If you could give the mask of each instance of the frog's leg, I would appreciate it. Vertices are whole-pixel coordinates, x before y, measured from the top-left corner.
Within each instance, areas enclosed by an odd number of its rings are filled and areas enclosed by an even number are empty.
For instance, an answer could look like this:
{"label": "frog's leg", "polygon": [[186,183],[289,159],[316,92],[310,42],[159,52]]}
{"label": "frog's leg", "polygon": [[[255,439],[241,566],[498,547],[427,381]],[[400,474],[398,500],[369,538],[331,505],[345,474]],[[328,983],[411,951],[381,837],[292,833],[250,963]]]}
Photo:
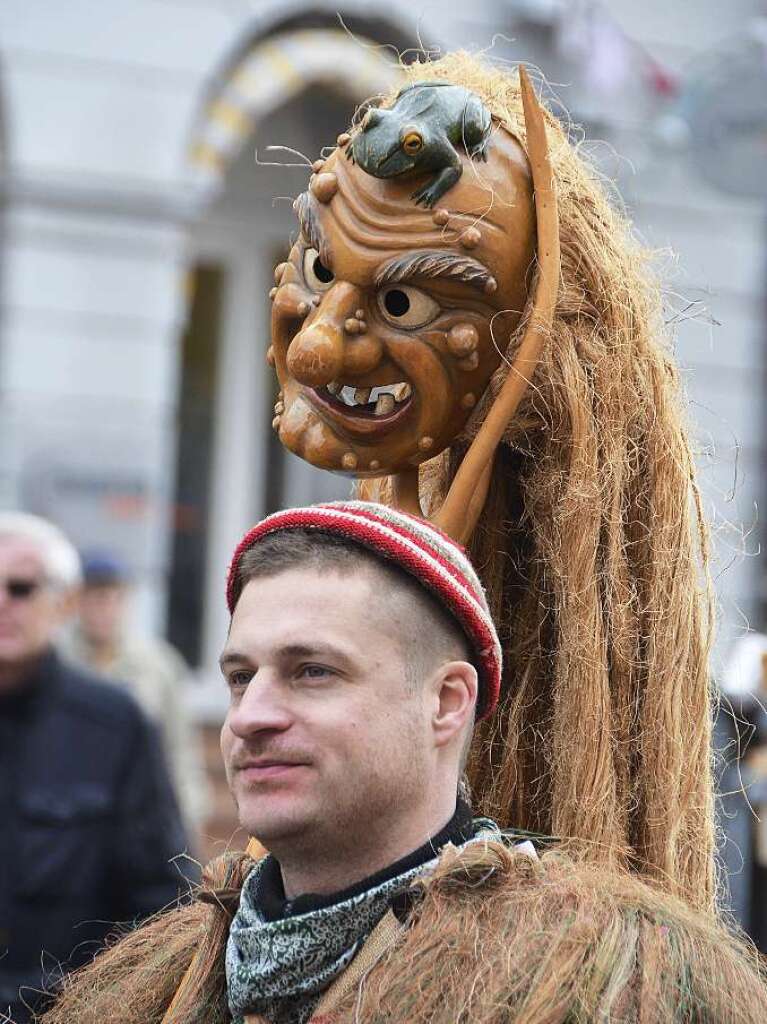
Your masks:
{"label": "frog's leg", "polygon": [[471,94],[464,108],[462,123],[462,133],[464,145],[470,158],[486,161],[492,125],[491,116],[484,104],[475,95]]}
{"label": "frog's leg", "polygon": [[411,195],[417,204],[421,204],[427,207],[431,207],[451,188],[458,182],[462,173],[462,167],[459,160],[456,160],[456,165],[451,165],[443,169],[425,185]]}
{"label": "frog's leg", "polygon": [[475,160],[480,159],[486,162],[490,139],[490,133],[488,132],[483,138],[468,151],[470,158]]}

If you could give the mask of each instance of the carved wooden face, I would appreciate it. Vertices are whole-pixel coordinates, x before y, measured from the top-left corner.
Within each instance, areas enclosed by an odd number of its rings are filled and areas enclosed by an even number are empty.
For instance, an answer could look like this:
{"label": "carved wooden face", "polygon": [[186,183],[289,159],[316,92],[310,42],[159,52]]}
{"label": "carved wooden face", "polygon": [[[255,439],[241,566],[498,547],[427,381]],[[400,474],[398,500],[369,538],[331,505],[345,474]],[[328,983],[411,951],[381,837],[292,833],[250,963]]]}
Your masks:
{"label": "carved wooden face", "polygon": [[535,215],[527,160],[518,142],[500,128],[493,133],[486,164],[463,158],[463,176],[433,211],[419,208],[410,197],[421,179],[378,179],[347,159],[342,147],[334,151],[311,179],[309,189],[295,203],[302,230],[287,263],[277,268],[269,359],[276,367],[281,389],[274,422],[283,445],[316,466],[365,477],[391,474],[417,465],[449,446],[461,431],[497,366],[525,305],[535,245]]}

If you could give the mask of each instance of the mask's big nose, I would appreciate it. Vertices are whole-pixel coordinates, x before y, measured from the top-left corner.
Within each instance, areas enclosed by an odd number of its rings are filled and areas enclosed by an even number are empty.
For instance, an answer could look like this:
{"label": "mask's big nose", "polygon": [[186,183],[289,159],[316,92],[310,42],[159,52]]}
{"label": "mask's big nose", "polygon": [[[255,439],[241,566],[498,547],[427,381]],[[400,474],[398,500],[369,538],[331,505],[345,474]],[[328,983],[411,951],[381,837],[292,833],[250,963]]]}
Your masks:
{"label": "mask's big nose", "polygon": [[316,388],[326,385],[339,378],[344,359],[342,327],[331,321],[321,320],[304,328],[292,341],[287,352],[287,362],[288,370],[295,379],[306,386]]}
{"label": "mask's big nose", "polygon": [[287,357],[287,366],[290,373],[300,383],[313,388],[325,386],[339,378],[344,364],[345,350],[344,323],[362,303],[362,294],[359,288],[346,281],[338,280],[324,295],[314,320],[296,335],[288,348]]}

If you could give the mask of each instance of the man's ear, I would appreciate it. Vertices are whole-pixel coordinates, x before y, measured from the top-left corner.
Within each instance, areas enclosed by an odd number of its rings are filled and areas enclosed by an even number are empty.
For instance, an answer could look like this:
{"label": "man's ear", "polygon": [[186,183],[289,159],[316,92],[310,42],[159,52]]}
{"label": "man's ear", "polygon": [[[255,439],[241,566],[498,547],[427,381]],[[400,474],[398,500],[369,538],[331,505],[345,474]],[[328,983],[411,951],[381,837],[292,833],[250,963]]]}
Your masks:
{"label": "man's ear", "polygon": [[435,699],[432,726],[436,746],[446,746],[457,737],[462,737],[469,722],[473,720],[477,700],[478,688],[477,672],[474,666],[464,661],[451,661],[440,666],[433,678],[432,682]]}

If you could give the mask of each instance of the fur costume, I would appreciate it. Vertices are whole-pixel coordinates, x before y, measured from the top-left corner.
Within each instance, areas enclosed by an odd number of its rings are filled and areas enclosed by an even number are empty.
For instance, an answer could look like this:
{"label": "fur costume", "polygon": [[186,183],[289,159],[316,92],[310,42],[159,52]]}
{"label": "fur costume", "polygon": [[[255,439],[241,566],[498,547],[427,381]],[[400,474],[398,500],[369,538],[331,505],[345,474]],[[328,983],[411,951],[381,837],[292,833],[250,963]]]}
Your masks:
{"label": "fur costume", "polygon": [[[757,953],[743,946],[715,920],[628,873],[596,867],[577,855],[553,848],[536,861],[499,841],[458,849],[447,846],[433,875],[417,885],[411,917],[376,950],[365,946],[352,966],[359,982],[348,989],[338,982],[312,1019],[325,1024],[569,1024],[601,1021],[616,1024],[761,1024],[767,1017],[767,986]],[[223,950],[242,881],[254,863],[246,855],[228,855],[209,866],[205,887],[194,904],[158,916],[153,922],[125,937],[88,967],[67,980],[58,1005],[43,1018],[45,1024],[219,1024],[228,1024]],[[196,952],[194,978],[168,1016],[164,1016]]]}

